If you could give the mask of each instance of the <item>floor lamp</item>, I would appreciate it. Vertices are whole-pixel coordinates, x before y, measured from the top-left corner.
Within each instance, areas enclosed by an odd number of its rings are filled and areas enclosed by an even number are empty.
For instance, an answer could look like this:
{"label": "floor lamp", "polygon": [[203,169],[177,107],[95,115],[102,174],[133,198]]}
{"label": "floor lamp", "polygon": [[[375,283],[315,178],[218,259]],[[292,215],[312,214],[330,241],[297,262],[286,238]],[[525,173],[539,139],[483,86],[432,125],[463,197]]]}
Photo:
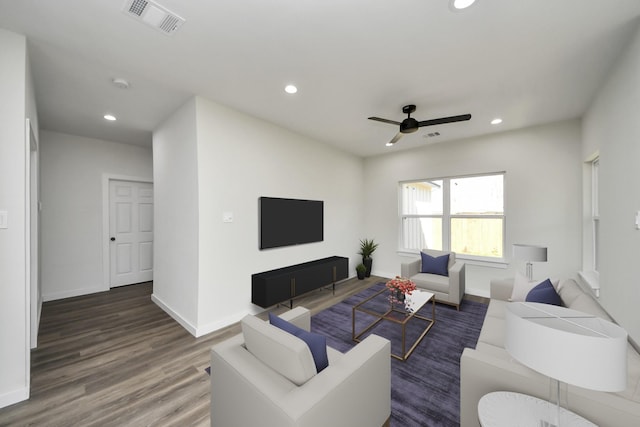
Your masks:
{"label": "floor lamp", "polygon": [[512,248],[513,258],[526,261],[526,274],[529,281],[533,281],[532,262],[547,262],[547,248],[539,246],[522,244],[513,244]]}
{"label": "floor lamp", "polygon": [[514,359],[534,370],[557,381],[557,395],[554,425],[560,427],[560,382],[598,391],[615,392],[624,390],[626,386],[627,370],[627,332],[619,326],[598,317],[566,308],[547,304],[520,302],[508,303],[505,310],[506,327],[505,348]]}

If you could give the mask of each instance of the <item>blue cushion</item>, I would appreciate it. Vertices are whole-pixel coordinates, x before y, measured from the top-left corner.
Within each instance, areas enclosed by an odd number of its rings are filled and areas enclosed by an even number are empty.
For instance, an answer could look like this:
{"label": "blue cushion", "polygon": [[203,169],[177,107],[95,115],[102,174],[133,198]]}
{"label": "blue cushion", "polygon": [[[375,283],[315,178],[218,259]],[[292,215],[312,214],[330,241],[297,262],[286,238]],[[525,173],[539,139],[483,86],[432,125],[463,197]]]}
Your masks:
{"label": "blue cushion", "polygon": [[549,304],[561,306],[563,305],[560,297],[553,286],[550,280],[546,278],[546,280],[542,282],[533,288],[527,295],[525,301],[528,302],[533,302]]}
{"label": "blue cushion", "polygon": [[438,257],[433,257],[423,252],[421,252],[422,263],[421,270],[422,273],[428,273],[440,275],[444,276],[448,276],[448,268],[449,258],[450,254],[443,255]]}
{"label": "blue cushion", "polygon": [[326,338],[321,335],[307,331],[283,319],[272,313],[269,313],[269,320],[271,324],[303,340],[308,346],[312,354],[318,374],[320,372],[328,366],[328,359],[326,345]]}

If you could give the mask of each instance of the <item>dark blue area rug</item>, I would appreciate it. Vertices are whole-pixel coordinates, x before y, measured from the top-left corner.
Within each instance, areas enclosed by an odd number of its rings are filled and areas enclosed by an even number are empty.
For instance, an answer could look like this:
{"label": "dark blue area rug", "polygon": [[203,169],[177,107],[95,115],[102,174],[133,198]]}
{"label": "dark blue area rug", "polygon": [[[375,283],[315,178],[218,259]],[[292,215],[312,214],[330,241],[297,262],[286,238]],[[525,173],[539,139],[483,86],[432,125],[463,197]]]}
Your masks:
{"label": "dark blue area rug", "polygon": [[[487,308],[485,304],[464,300],[458,312],[454,307],[442,304],[436,304],[436,322],[406,362],[391,358],[391,427],[415,426],[459,426],[460,374],[459,363],[462,352],[465,347],[475,348]],[[352,307],[384,287],[384,283],[379,283],[313,316],[311,330],[326,336],[328,345],[342,352],[347,351],[355,345],[352,339]],[[389,322],[382,322],[373,332],[388,339],[401,336],[400,327]],[[414,319],[407,326],[407,340],[418,336],[425,324]],[[358,314],[356,326],[357,330],[362,330],[372,320]],[[431,317],[431,302],[418,312],[425,317]],[[392,339],[392,352],[397,354],[401,352],[397,342]]]}

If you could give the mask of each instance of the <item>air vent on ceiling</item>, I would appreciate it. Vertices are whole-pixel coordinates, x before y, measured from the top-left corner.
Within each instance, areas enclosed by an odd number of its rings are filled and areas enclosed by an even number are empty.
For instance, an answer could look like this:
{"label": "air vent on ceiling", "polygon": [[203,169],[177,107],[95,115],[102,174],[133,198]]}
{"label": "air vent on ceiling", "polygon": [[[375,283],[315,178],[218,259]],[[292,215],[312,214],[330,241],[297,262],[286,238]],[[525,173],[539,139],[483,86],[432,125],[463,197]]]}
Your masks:
{"label": "air vent on ceiling", "polygon": [[152,1],[146,0],[126,0],[122,9],[124,13],[146,24],[167,35],[172,35],[185,21],[184,19],[158,4]]}

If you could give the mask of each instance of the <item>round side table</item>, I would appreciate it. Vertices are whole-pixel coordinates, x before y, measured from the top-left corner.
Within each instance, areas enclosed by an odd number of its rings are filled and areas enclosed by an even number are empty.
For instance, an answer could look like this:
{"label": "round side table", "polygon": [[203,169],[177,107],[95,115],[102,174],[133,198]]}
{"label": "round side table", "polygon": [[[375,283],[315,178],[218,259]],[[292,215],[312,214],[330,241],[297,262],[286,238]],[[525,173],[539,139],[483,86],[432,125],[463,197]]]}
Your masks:
{"label": "round side table", "polygon": [[[525,394],[501,391],[487,394],[480,399],[478,406],[479,421],[482,427],[556,427],[557,408],[555,404]],[[560,408],[560,427],[597,427],[596,425],[580,416],[564,408]]]}

